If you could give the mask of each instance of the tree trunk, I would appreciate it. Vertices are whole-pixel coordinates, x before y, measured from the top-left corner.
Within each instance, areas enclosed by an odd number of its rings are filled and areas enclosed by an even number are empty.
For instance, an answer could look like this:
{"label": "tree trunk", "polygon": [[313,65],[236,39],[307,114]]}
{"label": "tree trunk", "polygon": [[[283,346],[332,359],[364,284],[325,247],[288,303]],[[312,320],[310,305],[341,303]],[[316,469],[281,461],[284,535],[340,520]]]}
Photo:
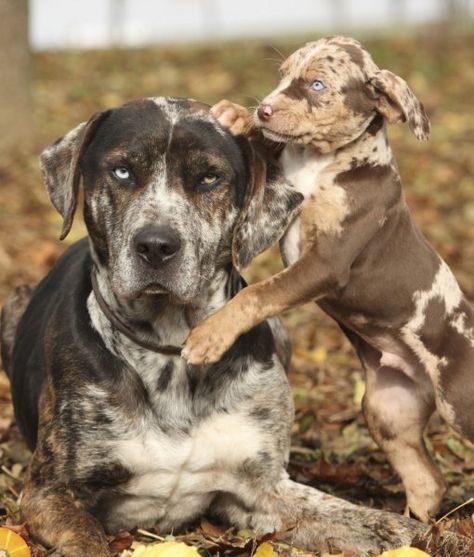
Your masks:
{"label": "tree trunk", "polygon": [[30,143],[34,137],[33,108],[31,90],[31,57],[28,38],[28,0],[0,0],[0,74],[1,78],[0,95],[0,150],[7,150],[13,147]]}

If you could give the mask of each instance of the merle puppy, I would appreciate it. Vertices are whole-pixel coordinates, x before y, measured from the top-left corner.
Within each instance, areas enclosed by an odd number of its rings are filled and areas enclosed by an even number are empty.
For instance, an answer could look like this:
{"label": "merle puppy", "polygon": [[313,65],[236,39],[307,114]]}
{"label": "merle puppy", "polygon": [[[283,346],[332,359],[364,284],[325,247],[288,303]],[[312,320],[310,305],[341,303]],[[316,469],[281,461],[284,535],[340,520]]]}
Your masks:
{"label": "merle puppy", "polygon": [[64,557],[108,557],[105,532],[156,525],[163,532],[179,529],[209,511],[227,524],[267,532],[287,530],[286,538],[313,550],[327,544],[356,550],[379,550],[408,543],[420,527],[416,522],[388,513],[359,507],[288,480],[286,472],[293,404],[283,363],[275,345],[283,347],[284,334],[274,321],[274,334],[266,321],[241,337],[218,365],[194,367],[180,357],[180,346],[196,323],[221,307],[240,287],[240,278],[233,269],[232,260],[246,261],[278,239],[298,210],[303,197],[287,184],[279,170],[257,144],[233,136],[213,119],[207,106],[188,100],[157,98],[136,101],[95,115],[45,150],[41,158],[46,187],[53,203],[64,219],[63,237],[70,231],[82,177],[85,201],[84,217],[90,236],[72,246],[36,288],[20,288],[8,298],[2,317],[2,359],[11,381],[16,418],[33,454],[20,508],[33,534]]}
{"label": "merle puppy", "polygon": [[302,215],[291,225],[281,245],[283,257],[288,266],[282,273],[242,290],[230,303],[191,332],[184,353],[191,363],[215,362],[242,332],[289,307],[313,300],[341,326],[356,350],[366,371],[367,388],[363,406],[371,433],[401,477],[407,493],[407,509],[426,521],[437,512],[445,490],[445,481],[427,452],[423,438],[424,428],[435,409],[459,433],[474,442],[474,414],[471,407],[474,396],[474,313],[450,269],[420,233],[405,202],[397,166],[388,141],[386,123],[406,121],[418,139],[428,139],[430,125],[422,105],[402,78],[376,66],[369,53],[353,38],[333,37],[310,43],[292,54],[281,66],[281,80],[276,89],[265,98],[252,119],[245,109],[224,101],[215,107],[216,115],[236,133],[256,128],[282,151],[280,160],[286,176],[305,197]]}

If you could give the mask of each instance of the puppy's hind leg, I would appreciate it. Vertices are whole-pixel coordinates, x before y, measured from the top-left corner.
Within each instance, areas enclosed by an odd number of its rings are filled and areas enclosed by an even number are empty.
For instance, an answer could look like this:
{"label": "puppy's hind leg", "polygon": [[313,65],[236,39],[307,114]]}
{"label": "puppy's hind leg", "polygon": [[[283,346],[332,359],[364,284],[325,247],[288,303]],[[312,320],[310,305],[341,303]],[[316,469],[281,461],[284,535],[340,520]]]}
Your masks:
{"label": "puppy's hind leg", "polygon": [[467,301],[463,300],[455,315],[451,318],[449,335],[447,335],[442,347],[442,353],[446,363],[440,366],[439,374],[436,378],[436,403],[438,411],[446,422],[458,433],[463,437],[474,443],[474,413],[472,409],[474,398],[474,310]]}
{"label": "puppy's hind leg", "polygon": [[435,516],[446,489],[444,480],[428,453],[424,442],[423,435],[427,423],[435,408],[434,393],[430,385],[419,385],[401,371],[387,366],[376,368],[366,366],[367,388],[363,403],[364,413],[371,433],[377,443],[386,453],[392,465],[402,479],[407,495],[407,508],[424,521],[428,521],[430,517]]}

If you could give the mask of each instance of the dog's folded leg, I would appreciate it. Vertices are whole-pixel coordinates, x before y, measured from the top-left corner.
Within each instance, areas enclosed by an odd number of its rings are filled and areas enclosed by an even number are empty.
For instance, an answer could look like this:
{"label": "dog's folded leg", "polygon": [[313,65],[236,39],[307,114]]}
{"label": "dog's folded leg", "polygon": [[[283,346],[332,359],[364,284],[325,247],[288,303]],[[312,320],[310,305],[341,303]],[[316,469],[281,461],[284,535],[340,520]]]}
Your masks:
{"label": "dog's folded leg", "polygon": [[286,479],[278,483],[276,495],[281,498],[276,507],[284,518],[284,525],[294,521],[294,528],[286,534],[287,539],[294,544],[312,549],[323,549],[325,545],[330,550],[339,549],[346,552],[352,551],[359,555],[361,551],[380,551],[405,545],[409,545],[414,536],[424,531],[425,527],[417,521],[409,519],[397,514],[352,504],[342,499],[329,495],[307,486]]}
{"label": "dog's folded leg", "polygon": [[63,557],[110,557],[110,554],[104,532],[99,522],[91,515],[83,509],[81,504],[76,498],[72,490],[66,488],[56,489],[37,487],[28,482],[23,493],[21,508],[23,515],[33,536],[46,546],[56,548],[56,555]]}
{"label": "dog's folded leg", "polygon": [[359,506],[288,479],[281,479],[270,493],[255,500],[252,505],[243,506],[229,497],[222,506],[225,516],[229,521],[242,527],[249,527],[259,532],[278,531],[278,538],[300,547],[313,551],[342,551],[346,554],[360,555],[363,551],[379,553],[384,550],[410,544],[413,537],[425,531],[426,527],[418,521],[390,512]]}

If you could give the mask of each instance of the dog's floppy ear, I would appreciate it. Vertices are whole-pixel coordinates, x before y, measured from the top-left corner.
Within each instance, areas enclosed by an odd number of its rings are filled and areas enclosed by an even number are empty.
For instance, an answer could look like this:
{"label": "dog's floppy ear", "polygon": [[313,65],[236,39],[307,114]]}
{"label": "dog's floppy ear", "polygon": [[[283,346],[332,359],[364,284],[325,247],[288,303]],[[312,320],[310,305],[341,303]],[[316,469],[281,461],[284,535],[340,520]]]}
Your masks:
{"label": "dog's floppy ear", "polygon": [[410,128],[418,140],[428,140],[430,133],[430,122],[422,104],[413,93],[406,81],[388,70],[383,69],[374,73],[369,79],[368,83],[373,89],[377,102],[376,110],[384,116],[389,123],[402,122],[408,122]]}
{"label": "dog's floppy ear", "polygon": [[303,195],[290,186],[277,162],[270,153],[266,153],[258,141],[248,140],[240,135],[239,139],[248,164],[248,179],[247,188],[240,214],[234,229],[232,248],[232,255],[234,266],[240,270],[246,267],[254,257],[279,240],[292,220],[299,211],[303,200]]}
{"label": "dog's floppy ear", "polygon": [[94,135],[99,125],[108,113],[108,111],[96,113],[88,122],[82,123],[45,149],[40,156],[41,169],[47,192],[52,203],[63,218],[63,226],[60,239],[64,239],[70,230],[76,208],[81,177],[80,164],[81,159],[87,147]]}

